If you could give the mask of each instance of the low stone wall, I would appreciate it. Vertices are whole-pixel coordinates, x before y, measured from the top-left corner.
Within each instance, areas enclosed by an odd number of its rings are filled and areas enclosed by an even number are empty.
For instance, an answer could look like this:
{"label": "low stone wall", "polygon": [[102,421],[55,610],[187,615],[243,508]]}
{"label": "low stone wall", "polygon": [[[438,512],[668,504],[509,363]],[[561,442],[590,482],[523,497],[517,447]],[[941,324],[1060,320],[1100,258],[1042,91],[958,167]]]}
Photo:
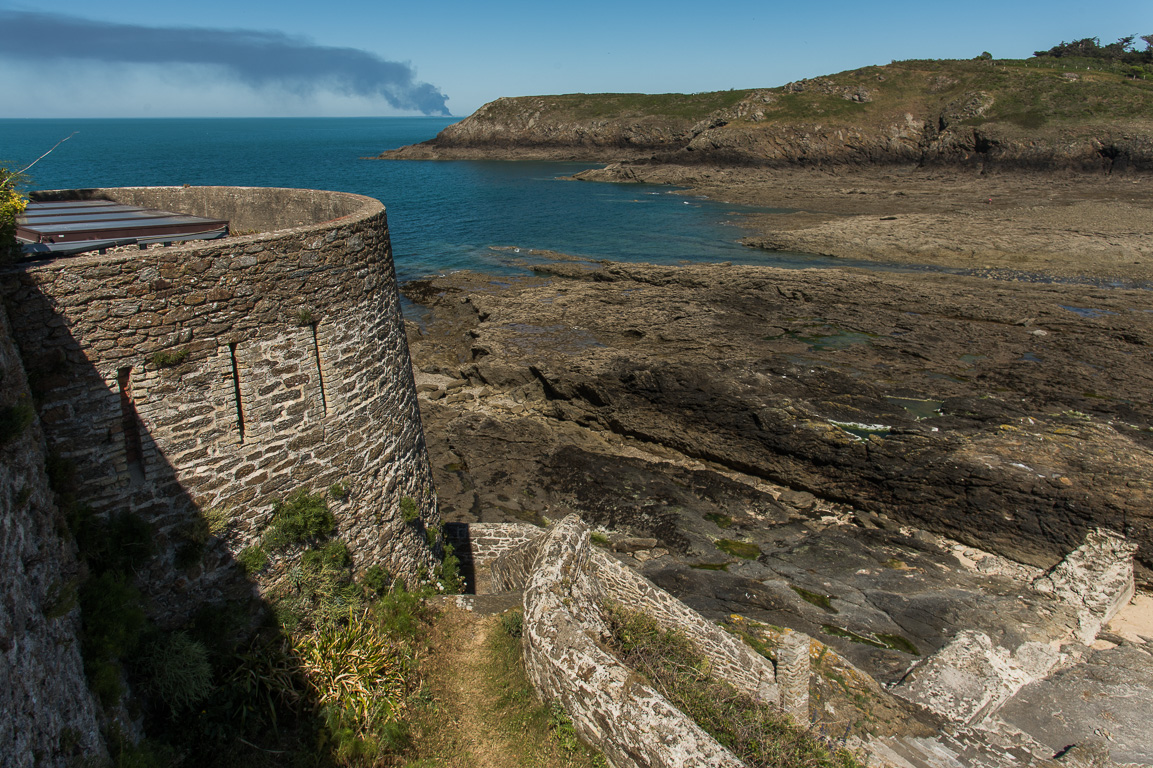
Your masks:
{"label": "low stone wall", "polygon": [[[0,439],[0,667],[0,767],[27,768],[34,766],[72,766],[83,756],[98,758],[103,754],[94,702],[88,691],[80,653],[77,601],[78,569],[45,475],[44,438],[37,420],[8,420],[7,432]],[[30,405],[30,397],[17,351],[11,340],[6,312],[0,309],[0,409]]]}
{"label": "low stone wall", "polygon": [[[340,537],[346,540],[360,568],[376,562],[409,580],[425,575],[435,562],[420,525],[406,524],[398,506],[402,496],[414,498],[425,529],[439,522],[399,304],[384,208],[378,201],[355,195],[304,190],[173,187],[83,190],[39,194],[40,198],[101,198],[232,220],[232,229],[259,233],[141,250],[135,248],[15,265],[0,273],[0,292],[13,310],[13,332],[38,399],[50,451],[74,464],[81,499],[98,512],[126,509],[151,523],[160,556],[141,578],[161,615],[179,616],[199,601],[238,597],[251,589],[233,566],[233,555],[257,539],[274,500],[302,488],[322,492],[337,482],[350,490],[334,507]],[[204,557],[190,568],[175,568],[174,552],[204,542],[206,526],[212,535]]]}
{"label": "low stone wall", "polygon": [[526,670],[535,687],[547,698],[560,701],[581,737],[601,751],[616,768],[671,766],[686,768],[739,768],[744,764],[597,643],[608,631],[600,617],[592,551],[587,529],[579,519],[572,515],[549,530],[540,540],[537,562],[524,587],[524,646]]}
{"label": "low stone wall", "polygon": [[[494,587],[507,591],[524,590],[526,669],[541,695],[561,701],[584,739],[595,745],[617,766],[741,765],[740,761],[702,732],[689,718],[670,705],[603,648],[609,632],[601,607],[610,602],[641,613],[688,637],[709,662],[715,674],[754,699],[779,704],[780,694],[774,666],[741,642],[591,544],[587,527],[575,514],[517,546],[506,546],[512,538],[532,531],[503,531],[493,539],[505,545],[490,565]],[[790,655],[792,666],[785,678],[796,683],[789,690],[804,688],[787,710],[807,722],[808,652]]]}
{"label": "low stone wall", "polygon": [[1133,557],[1137,547],[1118,534],[1101,529],[1089,532],[1084,544],[1031,584],[1036,592],[1068,604],[1075,610],[1078,623],[1064,634],[1055,634],[1048,642],[1028,641],[1014,648],[1001,647],[982,631],[962,630],[946,645],[916,665],[893,690],[894,694],[956,723],[977,725],[990,718],[1024,686],[1048,676],[1062,661],[1061,645],[1071,641],[1087,645],[1093,643],[1099,631],[1133,596],[1135,591]]}
{"label": "low stone wall", "polygon": [[447,539],[453,545],[462,562],[467,561],[478,567],[483,567],[490,564],[502,555],[540,537],[544,529],[528,523],[451,523],[445,525]]}

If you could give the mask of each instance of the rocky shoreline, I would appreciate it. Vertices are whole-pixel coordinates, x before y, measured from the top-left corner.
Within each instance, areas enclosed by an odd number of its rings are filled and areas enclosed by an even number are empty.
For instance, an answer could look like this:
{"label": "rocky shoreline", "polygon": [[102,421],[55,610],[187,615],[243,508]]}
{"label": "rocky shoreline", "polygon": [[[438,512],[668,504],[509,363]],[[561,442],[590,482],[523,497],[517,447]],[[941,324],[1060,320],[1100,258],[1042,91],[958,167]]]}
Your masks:
{"label": "rocky shoreline", "polygon": [[686,194],[699,194],[730,203],[793,211],[746,216],[742,223],[751,233],[742,240],[751,247],[809,253],[859,260],[971,270],[1019,272],[1037,276],[1080,277],[1106,283],[1144,285],[1153,281],[1153,179],[1147,174],[1020,173],[908,167],[773,170],[618,163],[576,174],[579,180],[662,184],[686,187]]}
{"label": "rocky shoreline", "polygon": [[[1031,594],[1030,585],[1100,526],[1122,532],[1139,546],[1135,573],[1146,590],[1153,581],[1153,365],[1153,320],[1146,291],[1004,281],[944,275],[706,265],[667,267],[558,260],[521,279],[460,273],[406,285],[406,295],[429,311],[422,324],[409,323],[410,344],[442,513],[448,522],[555,521],[575,511],[630,565],[711,619],[790,627],[813,635],[887,688],[901,684],[912,666],[934,653],[950,653],[954,636],[987,637],[994,648],[1033,647],[1074,631],[1079,622],[1070,611]],[[1090,737],[1100,717],[1112,717],[1114,760],[1153,762],[1141,736],[1148,708],[1109,708],[1122,687],[1127,701],[1153,701],[1146,671],[1153,669],[1153,624],[1141,613],[1137,632],[1107,629],[1093,648],[1063,641],[1061,666],[1004,708],[1010,725],[1072,740]],[[855,727],[873,734],[912,735],[926,728],[876,692],[861,714],[835,681],[820,690],[832,723],[860,717]],[[1055,696],[1104,702],[1082,708],[1075,722],[1052,721],[1036,703]]]}
{"label": "rocky shoreline", "polygon": [[1139,544],[1139,579],[1148,584],[1153,564],[1153,364],[1153,320],[1146,291],[1002,282],[952,276],[698,265],[675,267],[562,262],[539,268],[540,276],[493,288],[485,276],[458,274],[406,286],[407,295],[434,313],[425,333],[411,340],[415,364],[422,371],[460,378],[536,403],[551,424],[588,427],[905,522],[1040,567],[1051,566],[1098,524],[1123,533]]}

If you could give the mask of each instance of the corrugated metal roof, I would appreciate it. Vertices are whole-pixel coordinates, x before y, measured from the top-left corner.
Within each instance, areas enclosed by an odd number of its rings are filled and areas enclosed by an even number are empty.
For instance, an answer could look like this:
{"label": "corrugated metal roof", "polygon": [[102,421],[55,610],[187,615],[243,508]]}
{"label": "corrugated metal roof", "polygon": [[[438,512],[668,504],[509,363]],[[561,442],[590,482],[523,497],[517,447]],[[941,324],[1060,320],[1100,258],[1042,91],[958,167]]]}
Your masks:
{"label": "corrugated metal roof", "polygon": [[25,211],[17,220],[17,238],[23,242],[25,254],[70,254],[122,245],[218,238],[228,234],[228,221],[121,204],[105,200],[29,202]]}

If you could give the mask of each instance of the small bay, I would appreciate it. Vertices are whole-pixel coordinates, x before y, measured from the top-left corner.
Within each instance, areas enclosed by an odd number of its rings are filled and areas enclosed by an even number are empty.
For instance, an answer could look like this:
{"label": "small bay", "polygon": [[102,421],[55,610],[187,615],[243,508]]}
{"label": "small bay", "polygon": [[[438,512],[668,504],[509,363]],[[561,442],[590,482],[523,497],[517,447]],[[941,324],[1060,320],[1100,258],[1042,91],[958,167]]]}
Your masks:
{"label": "small bay", "polygon": [[511,274],[522,270],[515,248],[548,250],[592,258],[648,263],[723,262],[791,266],[826,266],[835,260],[798,254],[766,253],[738,244],[742,231],[733,225],[742,213],[756,210],[678,194],[666,187],[575,182],[564,178],[593,164],[480,161],[383,161],[368,159],[385,150],[427,140],[456,118],[174,118],[166,119],[0,119],[0,162],[13,169],[25,166],[66,136],[72,136],[30,170],[30,189],[165,185],[282,186],[346,191],[378,198],[387,206],[396,267],[401,281],[462,269]]}

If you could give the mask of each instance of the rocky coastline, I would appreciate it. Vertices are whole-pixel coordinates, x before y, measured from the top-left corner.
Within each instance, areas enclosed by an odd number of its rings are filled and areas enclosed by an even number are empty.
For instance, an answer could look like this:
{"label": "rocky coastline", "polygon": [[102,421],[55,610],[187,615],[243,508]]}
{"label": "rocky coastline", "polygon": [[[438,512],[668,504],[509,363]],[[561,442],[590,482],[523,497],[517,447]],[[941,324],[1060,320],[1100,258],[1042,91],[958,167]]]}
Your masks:
{"label": "rocky coastline", "polygon": [[[424,145],[386,153],[388,157],[582,160],[604,165],[575,175],[578,181],[674,185],[687,194],[773,210],[744,217],[745,245],[882,263],[884,271],[855,268],[792,270],[733,265],[631,266],[534,252],[521,279],[460,273],[409,283],[402,290],[423,312],[407,329],[438,492],[446,521],[551,523],[575,511],[628,564],[712,620],[802,630],[830,646],[877,691],[919,687],[913,672],[928,657],[945,665],[1013,658],[1047,647],[1042,671],[1004,696],[997,728],[1067,745],[1107,733],[1117,761],[1153,765],[1146,737],[1153,661],[1153,325],[1153,193],[1147,124],[1137,120],[1079,131],[1029,131],[1011,120],[982,122],[989,99],[954,100],[850,134],[833,122],[790,129],[761,125],[789,94],[747,91],[705,120],[561,119],[554,103],[503,99]],[[1039,592],[1084,542],[1115,540],[1134,550],[1137,599],[1097,635],[1084,634],[1081,597],[1060,608]],[[844,715],[862,690],[815,688],[832,722],[846,716],[872,734],[911,735],[941,724],[911,723],[879,696],[856,715]],[[878,97],[872,85],[828,80],[784,90],[863,105]],[[1046,711],[1052,700],[1103,703],[1068,705],[1069,718]],[[1141,702],[1128,710],[1104,703]]]}
{"label": "rocky coastline", "polygon": [[[956,654],[955,637],[977,644],[962,653],[1009,653],[1077,634],[1076,613],[1031,595],[1044,575],[1099,528],[1123,533],[1136,547],[1135,576],[1146,591],[1152,582],[1153,386],[1148,360],[1153,331],[1147,291],[937,275],[705,265],[666,267],[556,260],[522,279],[460,273],[406,285],[406,295],[429,311],[422,323],[409,323],[410,345],[442,514],[448,522],[529,522],[542,525],[576,512],[631,566],[712,620],[794,628],[818,638],[885,688],[901,685],[912,666],[937,653]],[[1060,666],[1022,690],[1025,703],[1057,696],[1125,697],[1153,703],[1153,691],[1140,687],[1153,665],[1153,616],[1146,596],[1123,619],[1138,622],[1134,631],[1108,626],[1087,645],[1063,639]],[[1064,726],[1014,698],[1005,717],[1043,733],[1090,737],[1099,712],[1089,707]],[[1113,709],[1114,760],[1153,762],[1141,741],[1146,708]],[[898,736],[925,731],[878,692],[857,723],[865,732]],[[835,723],[853,708],[852,694],[831,683],[819,690]]]}

